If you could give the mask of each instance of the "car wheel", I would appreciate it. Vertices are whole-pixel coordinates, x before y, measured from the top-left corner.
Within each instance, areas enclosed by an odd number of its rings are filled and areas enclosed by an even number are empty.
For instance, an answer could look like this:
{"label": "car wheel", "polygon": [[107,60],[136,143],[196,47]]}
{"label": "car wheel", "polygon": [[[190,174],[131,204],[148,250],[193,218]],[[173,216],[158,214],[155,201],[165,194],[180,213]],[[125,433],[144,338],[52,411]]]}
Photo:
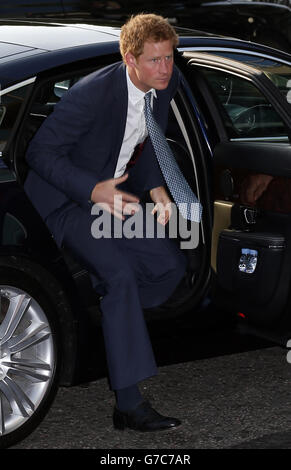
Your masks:
{"label": "car wheel", "polygon": [[37,279],[22,271],[5,267],[0,268],[0,448],[7,448],[24,438],[34,430],[46,414],[56,393],[58,384],[58,341],[56,319],[49,294]]}

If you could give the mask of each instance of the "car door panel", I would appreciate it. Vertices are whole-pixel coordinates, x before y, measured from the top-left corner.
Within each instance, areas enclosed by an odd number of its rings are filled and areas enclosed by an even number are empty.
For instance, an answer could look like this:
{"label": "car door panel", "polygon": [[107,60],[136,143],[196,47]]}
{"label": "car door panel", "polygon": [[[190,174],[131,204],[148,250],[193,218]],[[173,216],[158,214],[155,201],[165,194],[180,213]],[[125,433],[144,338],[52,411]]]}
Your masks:
{"label": "car door panel", "polygon": [[291,145],[287,143],[261,142],[224,142],[217,145],[214,150],[214,158],[216,167],[228,167],[230,164],[232,168],[239,169],[244,169],[261,173],[270,174],[281,176],[291,177]]}
{"label": "car door panel", "polygon": [[[278,196],[282,187],[282,181],[291,188],[290,170],[291,158],[291,148],[289,144],[253,142],[230,142],[219,144],[214,151],[214,160],[216,179],[216,195],[217,219],[221,222],[216,234],[216,251],[217,275],[219,288],[216,297],[219,304],[228,306],[247,317],[253,323],[266,326],[272,326],[279,323],[287,303],[290,283],[290,270],[291,256],[289,239],[291,239],[291,219],[290,208],[282,203],[282,194],[280,204],[278,204]],[[249,174],[255,175],[261,173],[273,175],[278,183],[276,188],[268,188],[253,207],[244,204],[242,197],[242,186],[247,180]],[[247,250],[256,250],[257,264],[254,272],[248,272],[240,268],[243,252]],[[222,221],[222,203],[228,198],[229,218]],[[231,180],[232,193],[228,190],[227,195],[225,188],[225,172]],[[269,191],[273,191],[271,195],[267,195]],[[272,206],[267,202],[272,200]],[[220,197],[223,202],[218,203]]]}
{"label": "car door panel", "polygon": [[[290,249],[291,229],[291,217],[289,209],[278,203],[278,195],[280,191],[280,184],[273,191],[272,195],[268,197],[268,187],[265,192],[252,207],[245,205],[242,199],[242,187],[247,180],[249,174],[255,175],[262,173],[274,175],[276,180],[283,180],[291,185],[290,173],[291,151],[289,144],[233,143],[221,144],[214,150],[214,162],[217,181],[216,187],[215,204],[217,208],[217,217],[220,222],[220,229],[216,234],[216,241],[217,248],[216,255],[218,288],[216,298],[219,304],[241,313],[253,323],[270,327],[279,324],[288,300],[290,281],[290,275],[291,253]],[[245,250],[254,250],[257,259],[257,263],[254,272],[242,269],[242,257]],[[219,199],[227,200],[230,218],[222,220],[223,206]],[[232,182],[232,194],[225,194],[225,171]],[[273,207],[267,204],[268,200],[272,201]]]}

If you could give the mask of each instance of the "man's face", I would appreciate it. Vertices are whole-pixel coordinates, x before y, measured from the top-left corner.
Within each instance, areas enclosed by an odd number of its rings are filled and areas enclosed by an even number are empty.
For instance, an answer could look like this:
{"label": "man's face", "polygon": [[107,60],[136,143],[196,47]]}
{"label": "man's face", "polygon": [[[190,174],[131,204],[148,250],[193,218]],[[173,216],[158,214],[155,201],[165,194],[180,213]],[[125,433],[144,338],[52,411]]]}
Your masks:
{"label": "man's face", "polygon": [[171,39],[166,41],[156,42],[145,42],[143,53],[136,58],[129,52],[126,56],[126,60],[129,67],[129,76],[136,87],[145,92],[149,91],[152,88],[159,90],[167,89],[173,70],[173,47]]}

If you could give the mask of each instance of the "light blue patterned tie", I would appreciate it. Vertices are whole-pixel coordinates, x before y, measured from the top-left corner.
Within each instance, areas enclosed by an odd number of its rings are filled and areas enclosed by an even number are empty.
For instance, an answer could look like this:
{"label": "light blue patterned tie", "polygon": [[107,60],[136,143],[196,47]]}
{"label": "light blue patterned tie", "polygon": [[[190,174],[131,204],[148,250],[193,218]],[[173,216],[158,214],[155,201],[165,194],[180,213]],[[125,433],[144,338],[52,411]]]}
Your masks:
{"label": "light blue patterned tie", "polygon": [[201,221],[202,207],[183,175],[177,163],[170,147],[162,131],[153,116],[150,103],[152,93],[150,92],[145,95],[145,108],[144,112],[147,129],[161,170],[173,199],[177,205],[181,215],[185,218],[197,222]]}

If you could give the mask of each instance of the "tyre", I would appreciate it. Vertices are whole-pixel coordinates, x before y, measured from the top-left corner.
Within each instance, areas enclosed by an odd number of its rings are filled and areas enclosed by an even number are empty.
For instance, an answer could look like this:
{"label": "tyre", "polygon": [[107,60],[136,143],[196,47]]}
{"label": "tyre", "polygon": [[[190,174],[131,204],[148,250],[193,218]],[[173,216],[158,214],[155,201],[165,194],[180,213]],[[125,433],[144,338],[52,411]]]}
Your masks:
{"label": "tyre", "polygon": [[49,294],[43,287],[45,278],[42,283],[36,278],[24,271],[6,267],[0,267],[0,448],[7,448],[23,439],[36,428],[47,412],[57,391],[58,383],[59,358],[58,349],[58,330],[56,318]]}

